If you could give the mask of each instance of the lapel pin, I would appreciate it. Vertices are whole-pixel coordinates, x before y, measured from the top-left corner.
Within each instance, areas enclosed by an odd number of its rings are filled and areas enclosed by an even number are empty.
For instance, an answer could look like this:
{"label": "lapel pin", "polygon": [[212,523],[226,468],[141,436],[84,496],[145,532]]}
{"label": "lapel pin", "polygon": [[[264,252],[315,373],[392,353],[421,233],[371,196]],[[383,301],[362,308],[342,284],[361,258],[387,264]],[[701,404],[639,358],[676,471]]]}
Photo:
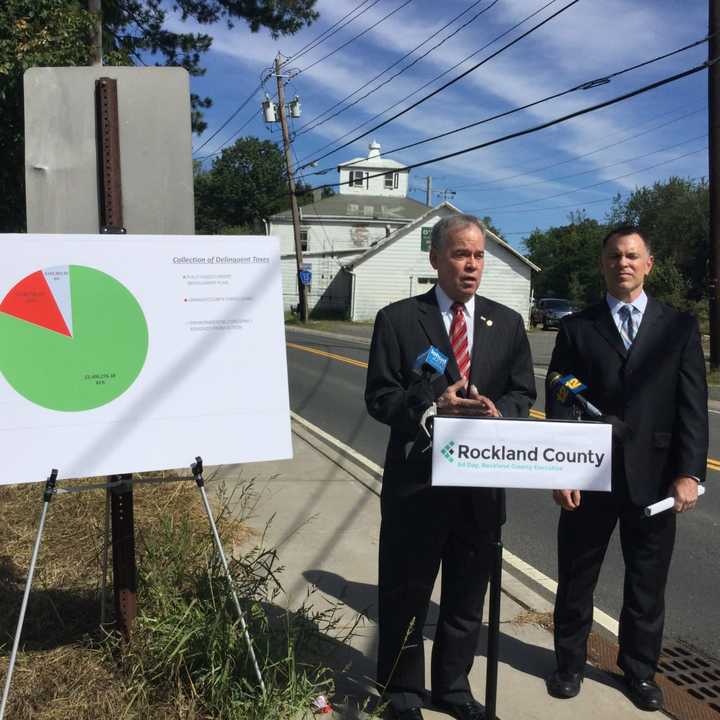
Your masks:
{"label": "lapel pin", "polygon": [[480,318],[488,327],[491,327],[493,325],[493,321],[485,318],[485,317],[481,315]]}

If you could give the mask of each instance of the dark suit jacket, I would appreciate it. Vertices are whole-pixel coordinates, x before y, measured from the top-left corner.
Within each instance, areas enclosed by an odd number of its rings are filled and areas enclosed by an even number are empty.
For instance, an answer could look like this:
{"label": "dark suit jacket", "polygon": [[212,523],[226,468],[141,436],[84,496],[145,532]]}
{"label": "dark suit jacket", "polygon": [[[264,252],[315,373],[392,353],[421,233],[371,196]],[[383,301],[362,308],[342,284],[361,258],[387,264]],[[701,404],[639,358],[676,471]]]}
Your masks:
{"label": "dark suit jacket", "polygon": [[[428,491],[431,466],[430,452],[420,452],[417,442],[420,418],[429,405],[460,377],[433,288],[428,293],[391,304],[380,311],[376,318],[369,360],[365,398],[370,416],[391,427],[383,478],[382,496],[407,497]],[[491,398],[504,417],[526,417],[536,396],[533,369],[529,346],[521,317],[510,308],[476,295],[474,315],[474,334],[470,379],[481,394]],[[433,382],[431,396],[413,371],[416,358],[431,345],[437,347],[449,360],[445,373]],[[503,493],[476,490],[473,494],[477,511],[487,519],[500,515],[504,520]]]}
{"label": "dark suit jacket", "polygon": [[[621,444],[615,442],[613,448],[613,489],[617,492],[618,470],[624,470],[630,502],[642,507],[667,496],[670,483],[680,475],[691,475],[703,480],[706,472],[708,441],[707,388],[704,360],[697,321],[691,316],[648,298],[648,304],[631,349],[626,351],[605,300],[561,321],[548,373],[573,374],[589,387],[584,395],[605,414],[617,416],[628,425],[628,435]],[[556,418],[570,417],[570,410],[556,401],[548,388],[546,406],[547,417]]]}

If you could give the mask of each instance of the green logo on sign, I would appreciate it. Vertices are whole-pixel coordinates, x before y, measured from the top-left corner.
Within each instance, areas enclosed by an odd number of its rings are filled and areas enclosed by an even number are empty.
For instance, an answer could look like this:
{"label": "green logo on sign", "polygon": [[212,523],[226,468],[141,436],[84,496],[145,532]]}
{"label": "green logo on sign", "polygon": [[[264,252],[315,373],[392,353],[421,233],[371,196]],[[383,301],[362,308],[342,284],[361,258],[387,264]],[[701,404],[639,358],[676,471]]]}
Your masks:
{"label": "green logo on sign", "polygon": [[425,252],[429,252],[431,247],[431,243],[432,227],[423,227],[421,230],[421,251]]}
{"label": "green logo on sign", "polygon": [[449,463],[454,463],[454,459],[455,449],[454,451],[455,441],[449,441],[441,450],[442,454]]}

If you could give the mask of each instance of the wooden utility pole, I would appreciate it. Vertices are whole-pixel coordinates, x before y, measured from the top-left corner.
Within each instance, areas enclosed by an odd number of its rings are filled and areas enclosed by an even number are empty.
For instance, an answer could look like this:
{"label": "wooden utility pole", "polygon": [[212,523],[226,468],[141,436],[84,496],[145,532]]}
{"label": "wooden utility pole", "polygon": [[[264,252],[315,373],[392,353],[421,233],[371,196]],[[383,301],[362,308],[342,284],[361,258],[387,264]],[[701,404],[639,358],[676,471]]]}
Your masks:
{"label": "wooden utility pole", "polygon": [[[708,71],[709,144],[709,157],[710,255],[709,312],[710,344],[710,365],[712,370],[720,368],[720,155],[720,63],[710,64]],[[709,38],[708,48],[709,62],[717,59],[720,55],[720,0],[709,0]]]}
{"label": "wooden utility pole", "polygon": [[432,207],[432,176],[426,176],[426,204],[428,207]]}
{"label": "wooden utility pole", "polygon": [[281,72],[281,56],[279,53],[275,61],[275,71],[278,93],[278,110],[282,131],[289,189],[296,256],[296,261],[299,309],[299,318],[304,324],[307,320],[308,313],[307,292],[307,287],[302,281],[300,272],[304,269],[302,251],[299,213],[295,191],[295,186],[289,134],[286,115],[284,84],[284,79]]}
{"label": "wooden utility pole", "polygon": [[96,16],[95,36],[89,64],[92,66],[99,66],[103,64],[102,57],[103,59],[102,21],[102,0],[88,0],[88,11]]}

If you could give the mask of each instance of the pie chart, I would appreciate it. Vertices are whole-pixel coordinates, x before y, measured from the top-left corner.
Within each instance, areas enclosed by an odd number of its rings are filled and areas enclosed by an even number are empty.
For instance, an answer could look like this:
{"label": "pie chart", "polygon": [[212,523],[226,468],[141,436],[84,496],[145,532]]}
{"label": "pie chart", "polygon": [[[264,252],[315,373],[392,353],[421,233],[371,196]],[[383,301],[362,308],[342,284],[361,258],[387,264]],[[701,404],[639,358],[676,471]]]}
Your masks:
{"label": "pie chart", "polygon": [[128,390],[141,373],[147,356],[149,336],[146,319],[138,301],[122,283],[100,270],[80,265],[65,265],[39,269],[19,280],[0,302],[0,372],[11,387],[28,401],[49,410],[68,412],[87,411],[110,403]]}

